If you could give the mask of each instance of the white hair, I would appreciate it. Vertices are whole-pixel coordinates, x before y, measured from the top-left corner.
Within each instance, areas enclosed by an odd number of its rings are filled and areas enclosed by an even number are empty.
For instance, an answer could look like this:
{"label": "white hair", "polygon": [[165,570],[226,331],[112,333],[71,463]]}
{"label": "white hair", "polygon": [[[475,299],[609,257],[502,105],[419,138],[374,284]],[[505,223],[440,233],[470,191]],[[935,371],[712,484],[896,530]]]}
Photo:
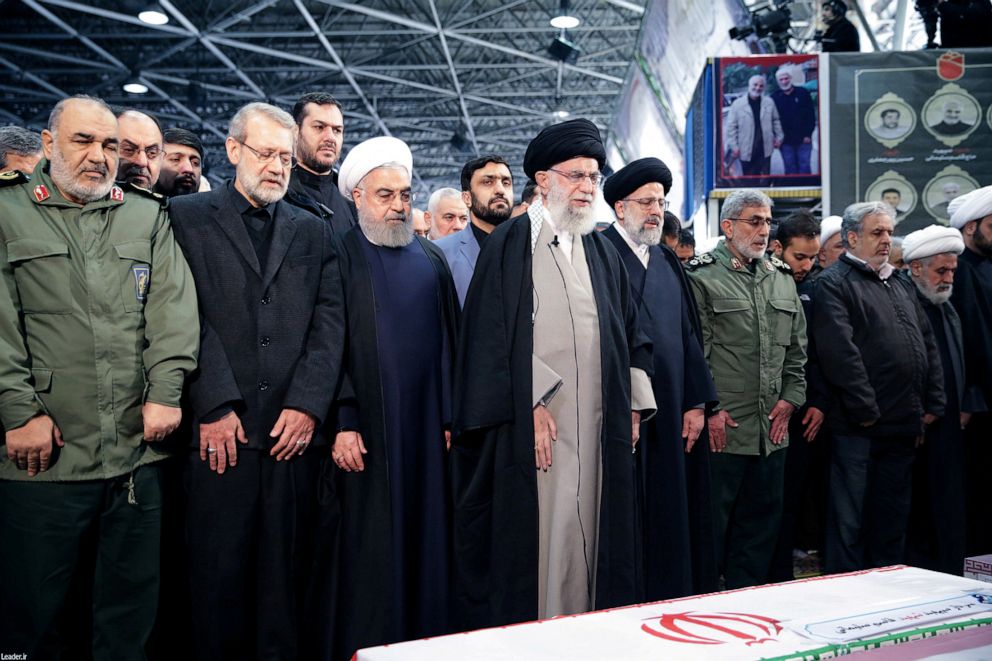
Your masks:
{"label": "white hair", "polygon": [[446,188],[441,188],[433,192],[428,201],[428,212],[432,214],[432,216],[436,214],[437,208],[442,200],[455,198],[460,201],[462,199],[461,192],[453,188],[445,187]]}

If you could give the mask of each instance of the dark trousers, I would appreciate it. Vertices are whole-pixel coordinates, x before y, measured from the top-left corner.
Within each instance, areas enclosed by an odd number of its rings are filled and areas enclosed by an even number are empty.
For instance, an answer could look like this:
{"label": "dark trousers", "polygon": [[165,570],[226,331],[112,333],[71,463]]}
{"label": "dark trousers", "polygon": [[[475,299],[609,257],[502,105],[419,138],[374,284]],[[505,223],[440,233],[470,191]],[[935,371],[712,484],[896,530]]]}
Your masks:
{"label": "dark trousers", "polygon": [[826,509],[827,456],[826,449],[829,444],[829,434],[822,427],[815,441],[810,443],[803,438],[804,428],[801,421],[807,410],[804,406],[791,417],[789,429],[790,444],[786,451],[782,515],[778,539],[768,580],[777,582],[794,580],[792,549],[823,549],[822,539]]}
{"label": "dark trousers", "polygon": [[767,455],[753,456],[714,452],[710,457],[715,534],[718,547],[718,556],[727,589],[747,587],[766,583],[778,534],[782,507],[784,470],[786,451],[780,450]]}
{"label": "dark trousers", "polygon": [[[151,465],[133,471],[135,504],[128,504],[128,474],[114,479],[71,483],[0,481],[0,651],[7,653],[26,653],[28,659],[88,658],[118,661],[145,658],[145,647],[155,618],[159,584],[159,548],[161,517],[161,489],[159,468]],[[92,614],[92,630],[83,633],[90,650],[73,648],[65,633],[79,620],[89,618]],[[92,591],[84,590],[91,599],[66,609],[71,585],[91,584]]]}
{"label": "dark trousers", "polygon": [[747,176],[762,175],[766,175],[770,173],[770,166],[771,158],[770,156],[766,158],[761,158],[748,161],[741,160],[742,175]]}
{"label": "dark trousers", "polygon": [[872,438],[856,436],[834,435],[831,451],[830,491],[826,551],[826,570],[833,573],[897,564],[903,561],[906,532],[911,500],[914,441],[911,437],[890,437]]}
{"label": "dark trousers", "polygon": [[191,452],[187,461],[187,524],[188,564],[192,602],[192,634],[195,657],[207,661],[266,659],[290,661],[298,657],[299,625],[303,621],[302,603],[311,562],[316,490],[320,459],[327,449],[313,447],[302,455],[279,463],[265,451],[239,450],[237,465],[221,475],[212,472],[196,451]]}
{"label": "dark trousers", "polygon": [[185,515],[186,503],[183,475],[187,445],[182,445],[183,453],[159,463],[162,482],[161,583],[157,618],[148,645],[149,660],[154,661],[170,661],[189,658],[191,649],[190,634],[192,623],[190,612],[189,579],[186,569]]}

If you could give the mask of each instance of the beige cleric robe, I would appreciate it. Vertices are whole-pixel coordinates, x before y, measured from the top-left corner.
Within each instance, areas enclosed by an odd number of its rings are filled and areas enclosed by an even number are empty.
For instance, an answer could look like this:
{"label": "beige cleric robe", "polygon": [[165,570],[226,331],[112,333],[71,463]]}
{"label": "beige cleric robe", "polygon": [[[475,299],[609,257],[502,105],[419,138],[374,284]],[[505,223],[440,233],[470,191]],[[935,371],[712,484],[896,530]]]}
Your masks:
{"label": "beige cleric robe", "polygon": [[[548,222],[543,222],[533,251],[534,327],[533,364],[534,404],[544,400],[557,425],[557,440],[553,445],[551,469],[537,472],[539,536],[538,580],[539,618],[583,612],[596,608],[594,602],[598,544],[599,516],[602,477],[601,432],[603,412],[599,325],[597,307],[581,237],[551,245],[556,233]],[[654,400],[646,374],[632,369],[633,409],[654,411]]]}

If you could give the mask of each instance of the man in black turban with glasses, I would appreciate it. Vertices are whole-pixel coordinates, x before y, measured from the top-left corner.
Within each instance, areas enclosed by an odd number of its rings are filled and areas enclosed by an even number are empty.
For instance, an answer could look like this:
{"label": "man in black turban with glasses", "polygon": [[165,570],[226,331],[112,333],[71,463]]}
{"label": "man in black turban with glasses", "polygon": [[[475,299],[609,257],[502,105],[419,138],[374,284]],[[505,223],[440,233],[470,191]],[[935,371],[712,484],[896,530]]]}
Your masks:
{"label": "man in black turban with glasses", "polygon": [[455,591],[453,609],[464,628],[498,625],[635,603],[642,597],[636,527],[634,455],[641,416],[650,417],[655,408],[649,380],[651,362],[649,342],[637,329],[637,308],[631,298],[627,273],[614,246],[595,231],[594,209],[605,152],[597,127],[586,119],[579,119],[547,127],[528,145],[523,168],[542,192],[525,213],[498,226],[487,241],[466,297],[456,373],[452,478],[454,494]]}
{"label": "man in black turban with glasses", "polygon": [[640,327],[652,342],[654,369],[652,384],[659,414],[642,425],[637,460],[639,491],[641,500],[645,598],[648,602],[716,590],[716,567],[709,504],[709,448],[704,429],[706,405],[716,404],[716,392],[703,352],[702,333],[695,301],[679,257],[662,240],[667,195],[672,188],[672,175],[668,167],[656,157],[635,160],[613,174],[604,184],[604,197],[616,216],[616,222],[602,233],[617,249],[629,275],[633,300],[638,307]]}

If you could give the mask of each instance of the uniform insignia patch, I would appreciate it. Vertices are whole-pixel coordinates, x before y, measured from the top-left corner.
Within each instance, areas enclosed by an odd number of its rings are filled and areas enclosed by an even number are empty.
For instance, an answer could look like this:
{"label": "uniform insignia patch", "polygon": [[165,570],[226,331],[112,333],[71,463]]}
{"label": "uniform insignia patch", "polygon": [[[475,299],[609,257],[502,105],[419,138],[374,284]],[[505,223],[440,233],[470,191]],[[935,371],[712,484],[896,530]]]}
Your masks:
{"label": "uniform insignia patch", "polygon": [[769,271],[774,270],[775,267],[782,271],[791,274],[792,270],[790,266],[779,258],[774,255],[770,257],[770,264],[766,264]]}
{"label": "uniform insignia patch", "polygon": [[119,187],[115,185],[111,188],[110,195],[111,200],[120,202],[124,200],[124,194],[123,190]]}
{"label": "uniform insignia patch", "polygon": [[743,267],[743,265],[739,259],[735,257],[731,259],[731,265],[732,265],[734,269],[739,270]]}
{"label": "uniform insignia patch", "polygon": [[713,263],[714,259],[711,253],[702,253],[698,258],[700,263],[703,264],[709,264]]}
{"label": "uniform insignia patch", "polygon": [[35,197],[38,202],[42,202],[46,200],[51,196],[45,185],[39,185],[34,188],[33,192]]}
{"label": "uniform insignia patch", "polygon": [[775,268],[772,264],[771,262],[766,261],[764,263],[766,270],[770,271],[770,272],[775,270]]}
{"label": "uniform insignia patch", "polygon": [[150,266],[145,264],[137,264],[132,267],[132,272],[135,283],[135,287],[136,299],[140,302],[146,301],[150,280]]}

